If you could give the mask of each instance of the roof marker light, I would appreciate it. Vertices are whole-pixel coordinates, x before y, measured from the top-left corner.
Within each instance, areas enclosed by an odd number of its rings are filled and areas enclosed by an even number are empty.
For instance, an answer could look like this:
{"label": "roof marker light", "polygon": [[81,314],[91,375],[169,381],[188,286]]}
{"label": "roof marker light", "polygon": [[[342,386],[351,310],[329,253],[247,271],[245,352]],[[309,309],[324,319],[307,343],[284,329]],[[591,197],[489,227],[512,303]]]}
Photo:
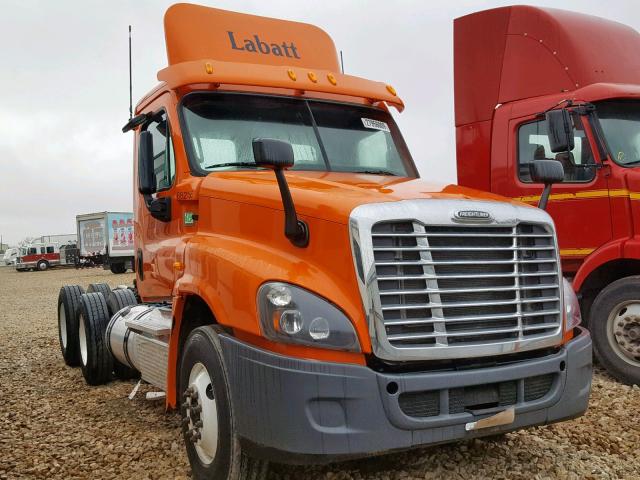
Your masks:
{"label": "roof marker light", "polygon": [[296,81],[297,79],[296,73],[291,69],[288,69],[287,72],[289,77],[292,81]]}
{"label": "roof marker light", "polygon": [[337,81],[336,78],[333,73],[328,73],[327,76],[327,78],[332,85],[337,85]]}
{"label": "roof marker light", "polygon": [[212,74],[214,70],[213,71],[213,67],[210,62],[209,64],[208,62],[206,63],[205,64],[205,70],[207,74]]}
{"label": "roof marker light", "polygon": [[308,72],[308,76],[309,80],[313,82],[313,83],[317,83],[317,77],[315,73],[313,72]]}
{"label": "roof marker light", "polygon": [[386,85],[386,88],[389,93],[394,96],[398,95],[394,87],[390,85]]}

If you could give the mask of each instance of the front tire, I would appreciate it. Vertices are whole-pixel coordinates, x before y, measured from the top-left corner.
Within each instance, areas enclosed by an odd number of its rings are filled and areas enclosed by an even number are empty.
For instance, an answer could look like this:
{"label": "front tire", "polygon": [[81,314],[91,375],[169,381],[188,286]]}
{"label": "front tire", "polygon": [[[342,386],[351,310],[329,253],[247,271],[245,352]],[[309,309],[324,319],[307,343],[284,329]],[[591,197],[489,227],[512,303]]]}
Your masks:
{"label": "front tire", "polygon": [[44,271],[48,269],[49,268],[49,264],[47,261],[43,260],[42,260],[37,263],[37,270],[40,271]]}
{"label": "front tire", "polygon": [[611,375],[621,382],[628,384],[640,384],[640,276],[632,276],[615,281],[602,290],[595,299],[590,311],[589,325],[592,335],[595,356]]}
{"label": "front tire", "polygon": [[107,304],[102,294],[98,292],[84,293],[80,298],[80,307],[78,313],[78,334],[82,373],[88,385],[97,385],[106,384],[111,378],[113,367],[113,360],[105,342],[105,332],[110,319]]}
{"label": "front tire", "polygon": [[230,399],[230,389],[227,370],[223,360],[222,349],[218,335],[211,325],[194,329],[186,340],[181,358],[179,374],[179,390],[182,404],[181,413],[183,421],[183,436],[194,479],[237,480],[262,480],[266,478],[268,467],[267,461],[254,459],[246,455],[242,450],[235,431],[234,413]]}
{"label": "front tire", "polygon": [[80,298],[84,291],[83,287],[76,285],[63,286],[60,290],[58,300],[58,323],[59,339],[62,355],[64,360],[67,365],[72,367],[80,365],[80,360],[77,318]]}

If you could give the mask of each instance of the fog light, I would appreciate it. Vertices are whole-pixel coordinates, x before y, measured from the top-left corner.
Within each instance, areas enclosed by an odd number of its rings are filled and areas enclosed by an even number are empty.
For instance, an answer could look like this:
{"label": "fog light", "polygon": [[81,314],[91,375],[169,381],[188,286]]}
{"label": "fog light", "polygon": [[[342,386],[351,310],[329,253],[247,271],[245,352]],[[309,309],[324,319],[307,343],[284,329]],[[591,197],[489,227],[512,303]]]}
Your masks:
{"label": "fog light", "polygon": [[282,313],[279,321],[280,329],[285,333],[289,335],[294,335],[300,332],[302,328],[303,324],[303,320],[301,314],[298,310],[287,310]]}
{"label": "fog light", "polygon": [[322,317],[316,317],[310,324],[309,329],[309,333],[311,337],[315,340],[323,340],[328,338],[330,334],[330,328],[328,320]]}
{"label": "fog light", "polygon": [[267,292],[267,297],[272,305],[278,307],[282,307],[286,306],[290,304],[292,299],[291,295],[291,291],[286,287],[282,286],[272,286],[268,293]]}

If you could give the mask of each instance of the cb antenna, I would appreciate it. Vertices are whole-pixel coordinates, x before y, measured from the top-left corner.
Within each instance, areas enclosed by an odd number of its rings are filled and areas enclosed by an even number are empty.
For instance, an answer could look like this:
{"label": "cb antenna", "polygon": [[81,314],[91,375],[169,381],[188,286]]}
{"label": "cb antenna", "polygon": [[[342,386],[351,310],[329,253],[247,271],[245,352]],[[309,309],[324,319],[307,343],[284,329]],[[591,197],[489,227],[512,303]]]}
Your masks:
{"label": "cb antenna", "polygon": [[128,28],[129,36],[128,40],[129,42],[129,112],[130,116],[129,118],[131,121],[133,114],[132,116],[133,111],[132,106],[132,54],[131,31],[131,24]]}

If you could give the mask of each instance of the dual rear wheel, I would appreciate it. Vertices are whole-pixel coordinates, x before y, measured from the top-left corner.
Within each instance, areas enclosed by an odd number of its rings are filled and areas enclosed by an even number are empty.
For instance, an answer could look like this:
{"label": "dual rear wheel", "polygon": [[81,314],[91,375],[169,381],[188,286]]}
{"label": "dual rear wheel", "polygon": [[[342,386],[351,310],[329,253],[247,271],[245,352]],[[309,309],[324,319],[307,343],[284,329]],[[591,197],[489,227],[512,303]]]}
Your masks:
{"label": "dual rear wheel", "polygon": [[137,377],[139,373],[114,359],[107,347],[105,335],[107,326],[113,314],[125,307],[137,304],[137,299],[131,290],[125,289],[111,290],[107,283],[89,284],[86,294],[82,287],[75,285],[62,287],[59,294],[58,309],[59,338],[62,354],[66,364],[70,366],[80,366],[86,382],[91,385],[100,385],[108,382],[114,377],[125,380]]}

